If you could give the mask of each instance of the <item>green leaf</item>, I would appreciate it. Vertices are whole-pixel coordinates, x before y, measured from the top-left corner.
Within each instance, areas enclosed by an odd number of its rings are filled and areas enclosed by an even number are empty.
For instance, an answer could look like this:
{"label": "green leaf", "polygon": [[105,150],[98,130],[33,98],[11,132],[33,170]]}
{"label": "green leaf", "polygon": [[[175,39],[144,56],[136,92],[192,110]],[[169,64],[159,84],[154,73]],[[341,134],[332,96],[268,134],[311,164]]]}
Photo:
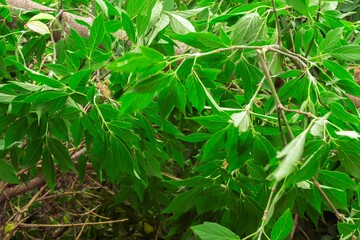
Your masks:
{"label": "green leaf", "polygon": [[23,117],[16,120],[10,125],[6,131],[5,136],[5,145],[6,149],[8,147],[17,141],[20,141],[26,135],[28,128],[28,121],[27,117]]}
{"label": "green leaf", "polygon": [[69,140],[68,128],[64,120],[60,118],[51,118],[49,121],[49,129],[51,133],[52,134],[60,139],[67,141]]}
{"label": "green leaf", "polygon": [[151,76],[140,82],[134,87],[134,91],[138,93],[148,93],[158,91],[160,91],[167,86],[170,82],[171,75],[159,73]]}
{"label": "green leaf", "polygon": [[201,84],[197,78],[192,75],[191,75],[187,78],[186,82],[186,86],[187,94],[189,100],[198,111],[202,111],[205,105],[205,93],[203,88]]}
{"label": "green leaf", "polygon": [[35,81],[46,85],[50,87],[57,88],[63,88],[65,85],[59,81],[56,80],[48,77],[30,69],[27,69],[27,73],[31,79]]}
{"label": "green leaf", "polygon": [[[357,196],[360,196],[360,182],[357,186]],[[358,199],[358,206],[360,206],[360,197],[358,197],[357,201]]]}
{"label": "green leaf", "polygon": [[329,186],[340,189],[344,189],[355,190],[356,186],[354,181],[346,174],[341,172],[324,170],[319,171],[319,178],[320,182],[328,186]]}
{"label": "green leaf", "polygon": [[147,1],[148,0],[129,0],[127,3],[127,12],[131,18],[135,16],[140,12]]}
{"label": "green leaf", "polygon": [[171,37],[175,38],[175,39],[185,43],[190,46],[197,48],[204,51],[209,51],[223,47],[229,46],[228,45],[224,43],[221,39],[214,34],[213,33],[197,32],[190,32],[186,34],[172,34]]}
{"label": "green leaf", "polygon": [[328,60],[324,60],[323,63],[326,68],[332,72],[335,76],[341,80],[345,80],[354,81],[353,77],[351,75],[348,71],[348,70],[343,67],[337,63],[333,61]]}
{"label": "green leaf", "polygon": [[286,0],[286,2],[290,5],[297,11],[303,15],[310,17],[309,16],[309,0]]}
{"label": "green leaf", "polygon": [[250,64],[246,59],[242,59],[238,64],[236,68],[237,71],[242,80],[242,88],[243,86],[245,92],[244,95],[246,102],[250,101],[256,90],[258,85],[263,77],[263,75],[260,70],[260,69],[255,66],[253,65],[255,64]]}
{"label": "green leaf", "polygon": [[273,147],[269,141],[264,137],[260,134],[256,134],[254,137],[254,141],[252,147],[252,152],[254,156],[254,157],[257,162],[265,165],[270,162],[270,161],[276,154],[276,153]]}
{"label": "green leaf", "polygon": [[56,172],[54,164],[53,159],[47,147],[46,149],[45,147],[42,159],[42,174],[44,177],[47,183],[52,190],[54,190],[55,184]]}
{"label": "green leaf", "polygon": [[321,138],[325,137],[324,136],[324,130],[326,125],[327,119],[331,113],[327,113],[327,114],[320,118],[315,121],[313,126],[310,128],[310,132],[313,136],[317,136]]}
{"label": "green leaf", "polygon": [[358,150],[359,148],[360,150],[360,143],[357,141],[352,140],[348,141],[342,140],[337,140],[336,142],[339,154],[340,160],[342,165],[346,171],[346,172],[360,180],[360,161],[355,160],[360,158],[360,154]]}
{"label": "green leaf", "polygon": [[4,160],[0,159],[0,179],[8,183],[12,184],[16,184],[20,183],[18,178],[16,175],[17,172],[16,171],[14,167],[10,164]]}
{"label": "green leaf", "polygon": [[121,109],[120,109],[122,114],[131,114],[139,111],[143,109],[149,105],[153,98],[154,94],[153,92],[145,93],[139,94],[141,93],[132,92],[128,92],[121,97],[121,103],[122,101]]}
{"label": "green leaf", "polygon": [[40,20],[55,20],[56,18],[52,15],[45,13],[40,13],[38,14],[37,14],[29,19],[29,21]]}
{"label": "green leaf", "polygon": [[185,212],[192,208],[195,204],[196,198],[201,192],[202,190],[199,188],[194,188],[192,189],[187,191],[180,194],[176,196],[168,206],[162,212],[162,213],[181,212]]}
{"label": "green leaf", "polygon": [[323,190],[326,195],[333,204],[335,208],[343,210],[348,211],[347,196],[347,195],[346,191],[340,189],[332,188],[323,188]]}
{"label": "green leaf", "polygon": [[74,171],[76,171],[73,161],[70,156],[69,153],[68,149],[58,140],[54,138],[48,138],[47,141],[48,147],[55,160],[60,166],[63,172],[67,172],[70,169]]}
{"label": "green leaf", "polygon": [[360,97],[360,87],[353,79],[351,80],[340,80],[336,82],[336,85],[339,87],[347,93],[352,95]]}
{"label": "green leaf", "polygon": [[246,132],[248,129],[250,125],[250,117],[248,111],[242,111],[244,112],[236,113],[235,113],[230,116],[233,123],[235,127],[239,129],[239,133]]}
{"label": "green leaf", "polygon": [[203,223],[203,224],[191,227],[191,229],[196,233],[194,234],[198,235],[201,240],[240,240],[240,237],[238,236],[230,230],[216,223],[208,222]]}
{"label": "green leaf", "polygon": [[49,27],[48,29],[47,25],[39,21],[30,21],[28,22],[27,22],[26,26],[33,31],[42,35],[49,34],[50,34]]}
{"label": "green leaf", "polygon": [[120,172],[124,172],[130,175],[133,175],[134,171],[133,159],[130,151],[124,142],[118,138],[114,136],[110,136],[109,141],[109,147],[106,160],[104,162],[104,167],[111,180],[116,183],[118,182],[121,176]]}
{"label": "green leaf", "polygon": [[170,17],[170,25],[174,31],[176,33],[181,34],[185,34],[191,32],[195,32],[195,29],[191,22],[184,18],[174,13],[167,12]]}
{"label": "green leaf", "polygon": [[35,139],[28,144],[25,151],[24,160],[24,166],[26,167],[30,167],[35,165],[41,158],[43,146],[43,140],[41,137]]}
{"label": "green leaf", "polygon": [[227,129],[221,129],[221,130],[211,136],[207,142],[205,144],[202,149],[202,153],[201,160],[204,161],[208,161],[215,160],[217,157],[220,151],[223,148],[224,144],[225,130]]}
{"label": "green leaf", "polygon": [[74,90],[83,93],[87,92],[86,91],[86,85],[87,83],[90,79],[90,75],[92,71],[88,69],[84,69],[86,70],[81,70],[74,73],[70,78],[69,83],[69,87]]}
{"label": "green leaf", "polygon": [[343,106],[336,102],[333,102],[330,106],[331,111],[333,114],[331,115],[341,120],[344,122],[360,125],[360,118],[354,115],[347,112],[343,107]]}
{"label": "green leaf", "polygon": [[105,35],[104,16],[101,12],[94,20],[92,26],[90,30],[90,44],[91,52],[93,52],[96,47],[100,44],[103,39]]}
{"label": "green leaf", "polygon": [[267,37],[267,32],[266,25],[265,25],[257,12],[247,14],[246,15],[239,19],[239,21],[230,28],[231,34],[230,32],[230,37],[234,45],[240,45],[252,42],[260,39],[264,41]]}
{"label": "green leaf", "polygon": [[342,36],[343,30],[343,28],[341,27],[329,31],[326,35],[324,40],[320,43],[319,48],[320,53],[327,53],[335,48]]}
{"label": "green leaf", "polygon": [[330,52],[330,55],[335,58],[339,60],[347,62],[358,61],[360,60],[360,46],[358,45],[348,45],[344,46],[337,48]]}
{"label": "green leaf", "polygon": [[192,143],[201,142],[208,140],[212,135],[207,133],[192,133],[194,134],[190,134],[186,136],[178,138],[181,139],[183,141]]}
{"label": "green leaf", "polygon": [[72,123],[71,128],[71,137],[76,148],[77,148],[83,139],[84,129],[82,124],[81,123],[81,118],[78,118]]}
{"label": "green leaf", "polygon": [[3,103],[11,103],[13,100],[14,99],[18,96],[14,95],[12,95],[1,93],[0,93],[0,102]]}
{"label": "green leaf", "polygon": [[274,225],[271,232],[271,240],[282,240],[286,238],[291,232],[294,224],[291,213],[289,209],[287,209],[285,213],[280,217]]}
{"label": "green leaf", "polygon": [[125,12],[122,12],[121,17],[122,15],[122,23],[126,32],[127,36],[128,36],[130,41],[133,43],[137,42],[136,41],[136,35],[135,28],[131,19]]}
{"label": "green leaf", "polygon": [[301,158],[303,153],[305,141],[306,139],[307,130],[305,130],[299,135],[294,139],[277,154],[277,158],[281,158],[285,157],[281,162],[277,169],[274,171],[273,175],[277,181],[279,181],[292,173],[297,163]]}

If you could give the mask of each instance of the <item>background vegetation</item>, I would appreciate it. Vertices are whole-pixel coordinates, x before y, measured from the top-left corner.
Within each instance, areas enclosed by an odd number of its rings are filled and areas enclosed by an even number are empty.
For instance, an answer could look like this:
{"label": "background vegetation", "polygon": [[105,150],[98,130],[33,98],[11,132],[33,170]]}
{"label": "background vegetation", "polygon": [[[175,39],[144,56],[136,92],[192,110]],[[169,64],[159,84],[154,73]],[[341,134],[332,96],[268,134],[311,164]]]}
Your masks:
{"label": "background vegetation", "polygon": [[359,15],[358,1],[284,0],[261,1],[233,0],[149,0],[112,1],[108,0],[56,1],[0,0],[0,134],[0,238],[5,239],[169,239],[358,239],[360,235],[360,146],[359,87],[355,80],[359,80],[356,62],[360,60]]}

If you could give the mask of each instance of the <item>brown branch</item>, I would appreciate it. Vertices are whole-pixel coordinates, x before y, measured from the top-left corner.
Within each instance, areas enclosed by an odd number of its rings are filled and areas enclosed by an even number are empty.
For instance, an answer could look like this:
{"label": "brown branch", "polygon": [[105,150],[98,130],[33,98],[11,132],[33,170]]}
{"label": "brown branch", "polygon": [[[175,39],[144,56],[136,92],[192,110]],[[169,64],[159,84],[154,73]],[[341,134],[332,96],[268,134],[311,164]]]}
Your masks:
{"label": "brown branch", "polygon": [[37,176],[29,181],[29,183],[24,183],[20,185],[15,186],[10,188],[5,189],[0,196],[0,204],[7,200],[9,200],[16,196],[20,195],[33,189],[41,186],[45,184],[45,179],[41,176]]}
{"label": "brown branch", "polygon": [[[65,32],[69,33],[71,28],[75,30],[77,32],[82,36],[87,37],[89,36],[89,30],[87,27],[76,22],[76,20],[80,20],[85,22],[90,25],[92,25],[93,19],[92,17],[84,17],[80,16],[64,11],[60,16],[62,21]],[[30,0],[7,0],[8,5],[18,9],[29,10],[37,10],[49,12],[56,12],[56,9],[48,7],[32,1]]]}
{"label": "brown branch", "polygon": [[[7,200],[9,200],[16,196],[20,195],[34,189],[35,188],[42,186],[46,183],[45,179],[41,176],[37,176],[29,181],[28,183],[23,183],[20,185],[8,188],[0,192],[0,204]],[[75,152],[71,155],[72,160],[76,161],[81,155],[85,153],[86,149],[86,147]]]}

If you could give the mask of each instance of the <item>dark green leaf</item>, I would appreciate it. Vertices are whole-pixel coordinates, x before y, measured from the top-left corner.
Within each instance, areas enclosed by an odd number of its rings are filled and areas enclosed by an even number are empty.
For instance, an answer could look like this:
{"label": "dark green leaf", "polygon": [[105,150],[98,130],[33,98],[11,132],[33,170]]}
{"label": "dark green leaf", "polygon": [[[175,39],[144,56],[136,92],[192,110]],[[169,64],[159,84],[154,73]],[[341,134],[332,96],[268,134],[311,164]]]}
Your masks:
{"label": "dark green leaf", "polygon": [[193,133],[195,134],[191,134],[180,138],[182,141],[189,142],[193,143],[200,142],[208,140],[211,136],[211,134],[205,133]]}
{"label": "dark green leaf", "polygon": [[55,186],[56,171],[55,168],[52,156],[47,148],[45,148],[44,151],[42,159],[42,174],[44,177],[47,183],[52,190],[54,190]]}
{"label": "dark green leaf", "polygon": [[55,160],[60,166],[63,172],[67,172],[69,169],[75,171],[76,171],[73,161],[70,156],[69,153],[68,149],[58,140],[54,138],[48,138],[47,141],[48,147],[51,153]]}
{"label": "dark green leaf", "polygon": [[28,128],[28,119],[25,117],[23,117],[16,120],[10,125],[6,131],[5,136],[5,145],[6,149],[8,147],[17,141],[20,141],[24,137],[27,132]]}
{"label": "dark green leaf", "polygon": [[8,183],[13,184],[18,184],[19,182],[19,180],[15,173],[17,173],[15,169],[12,165],[5,161],[1,159],[0,160],[0,179]]}
{"label": "dark green leaf", "polygon": [[25,151],[24,161],[24,165],[25,167],[29,167],[35,165],[41,158],[43,146],[43,141],[41,137],[35,139],[28,144]]}
{"label": "dark green leaf", "polygon": [[359,160],[360,154],[357,149],[360,149],[360,143],[357,141],[351,141],[339,140],[337,141],[336,141],[338,148],[340,160],[343,167],[345,168],[346,172],[360,180],[360,161],[357,161],[358,158]]}

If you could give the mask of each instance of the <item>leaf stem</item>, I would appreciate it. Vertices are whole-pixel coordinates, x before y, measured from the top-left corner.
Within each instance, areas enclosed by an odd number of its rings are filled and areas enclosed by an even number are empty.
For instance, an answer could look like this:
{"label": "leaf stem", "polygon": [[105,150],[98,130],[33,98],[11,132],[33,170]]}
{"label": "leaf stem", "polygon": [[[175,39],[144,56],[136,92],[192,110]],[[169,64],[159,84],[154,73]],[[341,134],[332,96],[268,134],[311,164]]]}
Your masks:
{"label": "leaf stem", "polygon": [[336,216],[337,218],[340,222],[344,222],[344,215],[339,213],[339,212],[335,207],[331,201],[327,196],[320,186],[319,182],[314,178],[316,177],[312,177],[311,179],[314,185],[317,189],[322,197],[327,203],[330,207]]}
{"label": "leaf stem", "polygon": [[280,24],[278,16],[277,11],[275,4],[275,2],[276,1],[272,0],[272,4],[273,12],[275,17],[277,32],[277,42],[278,46],[282,47],[281,46],[281,33]]}
{"label": "leaf stem", "polygon": [[263,48],[262,50],[258,50],[258,54],[260,62],[260,66],[266,78],[272,94],[273,98],[274,98],[276,107],[280,115],[284,122],[284,124],[288,132],[288,134],[291,140],[294,139],[294,136],[291,129],[287,119],[283,110],[282,109],[284,108],[278,96],[276,89],[274,85],[271,77],[270,72],[267,65],[265,61],[265,52]]}

